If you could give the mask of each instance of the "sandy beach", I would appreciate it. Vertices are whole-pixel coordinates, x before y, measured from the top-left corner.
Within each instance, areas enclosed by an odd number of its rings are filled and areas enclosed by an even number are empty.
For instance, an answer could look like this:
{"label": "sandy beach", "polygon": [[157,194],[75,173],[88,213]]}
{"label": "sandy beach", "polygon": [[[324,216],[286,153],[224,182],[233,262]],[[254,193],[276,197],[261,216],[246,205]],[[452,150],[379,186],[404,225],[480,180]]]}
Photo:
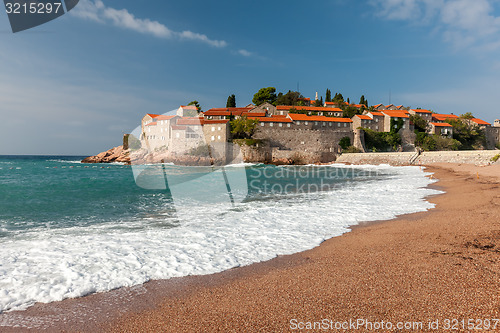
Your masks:
{"label": "sandy beach", "polygon": [[408,325],[406,331],[461,331],[471,331],[471,324],[483,331],[500,331],[500,304],[500,164],[485,167],[466,165],[438,164],[427,167],[439,181],[435,186],[447,193],[429,198],[437,207],[429,212],[406,215],[390,221],[362,224],[351,232],[329,240],[312,250],[208,276],[198,276],[151,282],[144,285],[43,305],[39,304],[25,311],[0,314],[0,332],[42,331],[123,332],[288,332],[320,324],[335,331],[335,326],[344,331],[370,331],[368,326],[358,326],[362,323],[375,325],[373,331],[388,331],[389,322],[395,331],[398,324]]}

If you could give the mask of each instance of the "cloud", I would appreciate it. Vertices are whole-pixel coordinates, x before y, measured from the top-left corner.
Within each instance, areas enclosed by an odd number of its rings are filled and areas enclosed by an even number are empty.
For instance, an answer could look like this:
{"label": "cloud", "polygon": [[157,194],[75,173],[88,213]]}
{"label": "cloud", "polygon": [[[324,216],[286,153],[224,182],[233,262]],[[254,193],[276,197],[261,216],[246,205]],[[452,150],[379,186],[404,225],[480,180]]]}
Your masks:
{"label": "cloud", "polygon": [[101,0],[81,0],[78,6],[69,13],[80,18],[98,22],[103,24],[110,23],[118,27],[154,36],[160,38],[169,39],[188,40],[201,42],[217,48],[222,48],[227,46],[227,42],[223,40],[214,40],[203,34],[198,33],[186,30],[187,31],[177,32],[172,30],[160,22],[147,19],[143,19],[137,18],[126,9],[117,9],[105,6]]}
{"label": "cloud", "polygon": [[237,51],[237,53],[243,56],[247,57],[251,57],[253,54],[253,53],[248,51],[244,49],[241,49]]}
{"label": "cloud", "polygon": [[413,22],[421,22],[425,24],[437,24],[438,29],[442,32],[443,39],[460,49],[474,45],[483,47],[487,49],[498,49],[500,41],[497,36],[500,31],[500,17],[494,15],[494,9],[493,4],[497,0],[370,0],[371,5],[375,7],[377,16],[390,20],[405,20]]}

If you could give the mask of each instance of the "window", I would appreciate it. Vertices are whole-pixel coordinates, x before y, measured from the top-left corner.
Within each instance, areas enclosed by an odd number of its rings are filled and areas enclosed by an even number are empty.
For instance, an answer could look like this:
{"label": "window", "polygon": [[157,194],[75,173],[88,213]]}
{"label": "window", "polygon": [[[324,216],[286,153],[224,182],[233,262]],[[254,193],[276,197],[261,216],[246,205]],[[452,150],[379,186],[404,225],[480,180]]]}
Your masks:
{"label": "window", "polygon": [[347,123],[344,123],[344,127],[347,127]]}
{"label": "window", "polygon": [[325,127],[326,125],[326,123],[324,122],[322,122],[322,126]]}
{"label": "window", "polygon": [[273,121],[272,123],[271,121],[269,124],[270,127],[273,127],[274,125]]}
{"label": "window", "polygon": [[308,125],[308,121],[304,121],[306,122],[303,124]]}
{"label": "window", "polygon": [[318,125],[318,122],[316,121],[315,120],[314,125]]}
{"label": "window", "polygon": [[215,141],[215,136],[211,136],[211,141]]}
{"label": "window", "polygon": [[333,124],[332,122],[329,122],[329,123],[330,128]]}
{"label": "window", "polygon": [[289,123],[287,123],[287,127],[290,128],[291,126],[291,124]]}
{"label": "window", "polygon": [[211,128],[212,133],[213,132],[215,131],[215,127],[213,125]]}
{"label": "window", "polygon": [[338,123],[338,127],[341,127],[341,123]]}
{"label": "window", "polygon": [[217,139],[220,140],[221,138],[221,136],[218,136]]}
{"label": "window", "polygon": [[221,129],[220,125],[218,128],[219,132]]}
{"label": "window", "polygon": [[378,122],[380,120],[377,118],[375,118],[376,122]]}
{"label": "window", "polygon": [[301,124],[300,121],[297,121],[296,124],[299,125]]}
{"label": "window", "polygon": [[176,133],[176,138],[179,138],[180,137],[180,133]]}
{"label": "window", "polygon": [[283,127],[283,123],[279,123],[279,127]]}
{"label": "window", "polygon": [[262,121],[260,124],[261,127],[264,127],[265,125],[264,121],[263,123]]}

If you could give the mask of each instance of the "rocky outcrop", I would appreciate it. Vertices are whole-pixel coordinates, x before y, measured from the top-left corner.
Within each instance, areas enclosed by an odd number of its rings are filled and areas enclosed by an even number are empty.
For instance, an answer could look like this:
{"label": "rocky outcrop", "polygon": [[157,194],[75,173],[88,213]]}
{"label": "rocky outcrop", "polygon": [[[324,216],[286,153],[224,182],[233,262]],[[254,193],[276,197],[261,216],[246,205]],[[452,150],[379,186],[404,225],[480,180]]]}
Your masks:
{"label": "rocky outcrop", "polygon": [[129,150],[123,149],[123,146],[119,146],[106,151],[101,153],[97,155],[88,157],[83,160],[82,159],[82,163],[112,163],[116,162],[130,164],[130,154]]}

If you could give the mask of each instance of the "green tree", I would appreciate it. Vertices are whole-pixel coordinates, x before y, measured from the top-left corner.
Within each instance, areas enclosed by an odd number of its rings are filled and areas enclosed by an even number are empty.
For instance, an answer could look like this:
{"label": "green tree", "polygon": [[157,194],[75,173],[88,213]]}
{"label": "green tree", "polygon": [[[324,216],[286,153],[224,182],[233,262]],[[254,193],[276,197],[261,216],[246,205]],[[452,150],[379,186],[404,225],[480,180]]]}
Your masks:
{"label": "green tree", "polygon": [[410,115],[410,122],[414,124],[415,128],[416,131],[421,132],[427,132],[428,122],[428,121],[418,115]]}
{"label": "green tree", "polygon": [[193,100],[195,101],[190,101],[192,102],[188,103],[188,106],[193,105],[197,108],[198,112],[201,112],[201,107],[198,101],[197,100]]}
{"label": "green tree", "polygon": [[336,93],[332,101],[338,103],[344,102],[344,98],[341,93]]}
{"label": "green tree", "polygon": [[326,89],[325,103],[326,102],[330,102],[332,101],[331,97],[331,93],[330,89]]}
{"label": "green tree", "polygon": [[276,101],[276,105],[287,105],[294,106],[299,105],[299,102],[303,102],[298,100],[303,97],[299,92],[295,91],[290,91],[290,90],[285,94],[279,93],[277,98]]}
{"label": "green tree", "polygon": [[231,120],[230,123],[231,132],[235,139],[247,139],[251,138],[255,130],[259,120],[253,119],[249,119],[246,117],[241,117]]}
{"label": "green tree", "polygon": [[272,87],[268,87],[266,88],[261,88],[254,96],[252,100],[253,104],[257,105],[257,106],[262,104],[266,102],[273,104],[275,104],[277,98],[276,93],[276,88]]}
{"label": "green tree", "polygon": [[359,104],[364,105],[367,107],[368,107],[368,102],[363,94],[360,99],[360,100]]}
{"label": "green tree", "polygon": [[316,100],[315,99],[314,106],[317,107],[322,107],[324,105],[322,96],[320,99]]}
{"label": "green tree", "polygon": [[339,144],[344,150],[349,148],[351,145],[351,141],[349,137],[343,137],[339,142]]}
{"label": "green tree", "polygon": [[485,134],[477,124],[471,121],[474,117],[470,112],[468,112],[455,119],[447,119],[446,122],[453,126],[453,138],[461,143],[460,149],[481,149],[485,146],[486,140]]}
{"label": "green tree", "polygon": [[227,100],[226,107],[228,108],[232,108],[236,107],[236,99],[234,94],[233,94],[229,96]]}

